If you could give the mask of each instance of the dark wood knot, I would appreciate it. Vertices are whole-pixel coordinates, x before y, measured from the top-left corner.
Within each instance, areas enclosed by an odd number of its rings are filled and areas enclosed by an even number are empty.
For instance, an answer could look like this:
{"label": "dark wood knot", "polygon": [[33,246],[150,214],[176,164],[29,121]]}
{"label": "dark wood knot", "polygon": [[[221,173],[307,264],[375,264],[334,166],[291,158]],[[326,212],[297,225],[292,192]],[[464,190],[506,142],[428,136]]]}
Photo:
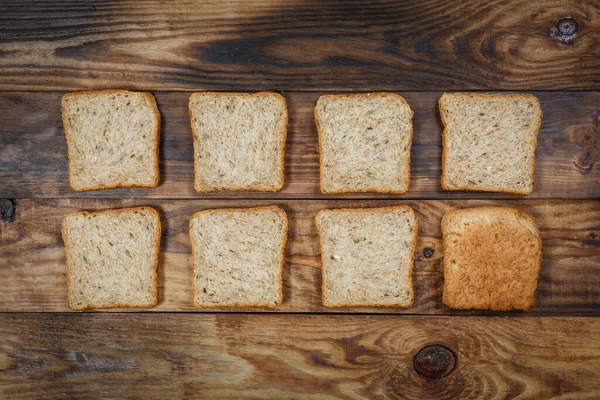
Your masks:
{"label": "dark wood knot", "polygon": [[565,35],[572,35],[577,32],[578,28],[578,24],[577,23],[574,19],[570,17],[566,17],[558,21],[557,26],[558,31],[562,34]]}
{"label": "dark wood knot", "polygon": [[455,353],[445,346],[438,344],[434,345],[429,345],[421,349],[415,356],[413,360],[413,365],[416,372],[422,376],[431,379],[439,379],[447,376],[455,369],[457,362]]}
{"label": "dark wood knot", "polygon": [[427,259],[431,258],[434,254],[435,251],[434,250],[432,247],[425,247],[422,251],[422,253],[423,257]]}
{"label": "dark wood knot", "polygon": [[557,23],[552,26],[550,34],[553,38],[561,41],[567,44],[572,44],[577,32],[579,27],[577,22],[570,16],[566,16],[558,21]]}
{"label": "dark wood knot", "polygon": [[17,204],[15,199],[0,199],[0,215],[3,221],[7,223],[13,222],[15,218],[16,214],[16,208]]}
{"label": "dark wood knot", "polygon": [[588,173],[592,171],[595,163],[600,162],[600,113],[594,113],[591,129],[583,127],[576,127],[571,135],[571,140],[581,149],[575,157],[574,164],[577,170],[581,172]]}

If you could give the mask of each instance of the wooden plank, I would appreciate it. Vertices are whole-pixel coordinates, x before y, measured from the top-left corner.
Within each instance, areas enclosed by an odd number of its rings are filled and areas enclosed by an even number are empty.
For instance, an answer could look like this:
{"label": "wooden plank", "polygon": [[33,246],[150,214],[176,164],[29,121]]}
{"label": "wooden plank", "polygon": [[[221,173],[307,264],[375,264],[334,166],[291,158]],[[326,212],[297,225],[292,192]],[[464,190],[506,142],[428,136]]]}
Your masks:
{"label": "wooden plank", "polygon": [[[67,90],[124,87],[136,89],[171,90],[223,89],[228,90],[299,90],[334,89],[439,90],[492,89],[513,90],[600,89],[600,51],[597,44],[600,39],[600,8],[596,0],[549,0],[542,3],[525,0],[505,0],[448,2],[436,0],[413,2],[374,1],[280,2],[275,0],[212,2],[173,1],[167,6],[159,0],[123,2],[117,0],[87,3],[69,1],[19,2],[0,1],[0,90]],[[558,20],[570,15],[579,26],[575,35],[560,38],[554,33]]]}
{"label": "wooden plank", "polygon": [[[197,194],[193,187],[193,151],[187,104],[189,93],[174,92],[156,93],[163,120],[161,148],[161,186],[155,189],[122,189],[80,193],[73,192],[68,185],[67,172],[67,150],[60,115],[60,100],[63,93],[0,93],[0,107],[4,112],[0,140],[0,197],[31,198],[83,197],[128,198],[266,198],[327,198],[319,190],[319,160],[317,136],[313,113],[314,106],[321,93],[285,93],[290,113],[290,122],[285,162],[286,178],[284,190],[278,193],[227,192],[211,194]],[[541,101],[544,117],[538,144],[535,192],[527,198],[600,198],[600,165],[593,165],[591,158],[585,162],[592,164],[591,171],[583,171],[580,167],[590,146],[578,146],[584,141],[600,143],[600,131],[594,126],[594,118],[599,119],[600,92],[535,92]],[[403,94],[415,112],[412,157],[412,178],[409,192],[401,196],[370,194],[334,195],[338,198],[504,198],[515,197],[500,194],[473,192],[443,192],[440,185],[441,163],[441,136],[442,128],[437,108],[437,101],[442,92],[408,92]]]}
{"label": "wooden plank", "polygon": [[[192,274],[188,228],[188,220],[195,211],[208,208],[237,207],[277,204],[287,211],[289,222],[289,239],[286,256],[284,302],[278,309],[224,308],[220,311],[265,312],[297,312],[445,314],[461,315],[494,314],[490,312],[450,310],[441,303],[443,272],[440,220],[444,212],[457,208],[496,205],[521,207],[536,216],[540,227],[544,246],[544,258],[537,299],[537,306],[526,314],[600,316],[600,201],[548,201],[530,200],[508,201],[315,201],[185,200],[158,200],[140,199],[118,200],[83,199],[54,200],[18,200],[15,222],[0,224],[0,281],[4,282],[0,295],[0,311],[67,311],[64,249],[60,233],[60,223],[66,213],[82,209],[91,210],[141,205],[155,206],[162,213],[163,235],[159,271],[159,305],[151,311],[197,311],[191,306]],[[383,206],[405,204],[415,209],[419,219],[419,234],[414,271],[415,303],[409,309],[391,308],[367,308],[327,309],[321,306],[321,265],[314,216],[318,210],[327,208]],[[433,256],[428,259],[422,254],[425,247],[433,248]]]}
{"label": "wooden plank", "polygon": [[[392,398],[415,399],[433,398],[440,399],[563,398],[600,398],[600,319],[585,318],[368,316],[197,314],[79,314],[0,314],[0,394],[9,399],[71,398],[75,399],[126,398],[162,399],[166,398],[255,399],[261,398],[288,399],[369,399]],[[457,361],[454,370],[441,379],[428,379],[418,374],[413,366],[413,358],[423,347],[439,343],[454,352]]]}

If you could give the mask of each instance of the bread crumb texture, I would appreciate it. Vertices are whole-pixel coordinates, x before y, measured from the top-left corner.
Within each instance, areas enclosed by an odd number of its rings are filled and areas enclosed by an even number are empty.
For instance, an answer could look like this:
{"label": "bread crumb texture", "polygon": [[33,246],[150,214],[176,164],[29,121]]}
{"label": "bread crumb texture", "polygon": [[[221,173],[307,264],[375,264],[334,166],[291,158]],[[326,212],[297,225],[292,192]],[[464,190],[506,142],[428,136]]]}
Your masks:
{"label": "bread crumb texture", "polygon": [[542,261],[542,244],[538,228],[534,217],[519,209],[496,207],[485,207],[451,211],[445,214],[442,221],[444,256],[444,280],[443,301],[448,307],[460,309],[525,310],[532,308],[535,304],[535,298]]}
{"label": "bread crumb texture", "polygon": [[93,308],[134,307],[151,307],[157,305],[157,269],[161,230],[159,215],[153,208],[138,208],[92,212],[81,212],[70,214],[64,219],[62,228],[67,257],[68,283],[68,297],[69,307],[74,310],[81,310]]}
{"label": "bread crumb texture", "polygon": [[66,94],[63,98],[62,105],[63,123],[67,139],[69,159],[69,181],[74,191],[81,191],[122,187],[156,187],[159,181],[158,148],[160,125],[160,116],[153,96],[147,93],[120,91],[83,92]]}
{"label": "bread crumb texture", "polygon": [[192,244],[194,271],[194,289],[193,304],[198,307],[225,306],[253,306],[274,307],[282,303],[283,297],[283,272],[287,231],[287,218],[285,212],[277,206],[246,209],[207,210],[196,212],[190,221],[190,236]]}
{"label": "bread crumb texture", "polygon": [[194,142],[195,187],[198,192],[208,192],[225,190],[278,191],[284,186],[284,151],[287,133],[287,110],[285,99],[277,93],[263,92],[254,94],[240,93],[205,93],[195,93],[190,97],[189,106]]}
{"label": "bread crumb texture", "polygon": [[541,125],[542,113],[538,99],[534,96],[526,94],[476,94],[455,93],[443,95],[439,101],[440,113],[445,126],[443,145],[444,149],[442,185],[445,190],[471,190],[505,192],[524,195],[533,192],[535,165],[535,152],[537,144],[537,136]]}
{"label": "bread crumb texture", "polygon": [[404,99],[396,94],[388,93],[373,93],[353,95],[325,95],[318,100],[315,110],[315,117],[319,133],[321,157],[321,189],[324,193],[371,192],[404,193],[408,190],[410,178],[410,152],[412,140],[412,111]]}
{"label": "bread crumb texture", "polygon": [[412,209],[404,206],[383,208],[327,210],[321,211],[315,216],[320,239],[323,274],[322,294],[324,307],[359,306],[392,306],[409,307],[413,301],[412,271],[417,231],[417,219]]}

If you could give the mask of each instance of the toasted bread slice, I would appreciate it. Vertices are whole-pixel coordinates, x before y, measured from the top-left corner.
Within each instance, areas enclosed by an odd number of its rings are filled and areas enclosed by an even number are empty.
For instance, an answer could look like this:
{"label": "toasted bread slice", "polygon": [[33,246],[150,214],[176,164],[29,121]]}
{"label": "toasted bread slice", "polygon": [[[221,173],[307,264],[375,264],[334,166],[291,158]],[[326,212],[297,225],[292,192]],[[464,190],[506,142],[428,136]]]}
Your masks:
{"label": "toasted bread slice", "polygon": [[442,225],[444,256],[444,278],[443,303],[452,308],[463,309],[518,310],[527,310],[535,306],[535,298],[542,261],[542,244],[538,227],[533,216],[519,209],[500,207],[480,207],[447,212],[442,219]]}
{"label": "toasted bread slice", "polygon": [[161,226],[158,212],[147,206],[126,209],[110,210],[95,212],[78,212],[68,215],[64,220],[62,226],[62,234],[65,245],[68,285],[68,307],[73,310],[132,307],[145,308],[154,307],[158,301],[158,274],[157,270],[161,233]]}
{"label": "toasted bread slice", "polygon": [[69,93],[62,98],[62,118],[68,145],[69,171],[69,181],[73,191],[85,191],[116,188],[149,187],[157,187],[159,182],[159,153],[160,115],[154,98],[151,93],[120,90]]}
{"label": "toasted bread slice", "polygon": [[319,136],[320,158],[320,184],[322,193],[380,192],[401,194],[408,190],[410,182],[410,155],[413,131],[412,122],[413,113],[408,104],[401,96],[391,93],[374,93],[370,94],[325,95],[320,97],[315,108],[315,118]]}
{"label": "toasted bread slice", "polygon": [[324,210],[318,212],[315,219],[320,241],[323,277],[322,292],[322,299],[324,307],[369,306],[390,306],[407,307],[412,305],[414,299],[412,274],[418,229],[417,218],[412,209],[406,206],[377,208]]}
{"label": "toasted bread slice", "polygon": [[242,306],[257,306],[273,308],[281,304],[283,299],[283,276],[288,225],[286,213],[280,207],[270,206],[245,209],[220,209],[199,211],[195,213],[189,223],[190,236],[192,248],[194,274],[193,305],[197,307]]}
{"label": "toasted bread slice", "polygon": [[280,191],[284,184],[284,152],[287,134],[288,114],[284,97],[276,93],[262,92],[254,94],[242,93],[221,93],[204,92],[192,94],[189,100],[189,107],[194,143],[195,189],[199,192],[230,191]]}
{"label": "toasted bread slice", "polygon": [[537,145],[537,137],[541,126],[542,114],[539,101],[535,96],[527,94],[503,94],[445,93],[439,100],[439,108],[444,128],[443,137],[442,186],[444,190],[465,190],[503,192],[521,195],[531,194],[534,187],[535,163],[535,152]]}

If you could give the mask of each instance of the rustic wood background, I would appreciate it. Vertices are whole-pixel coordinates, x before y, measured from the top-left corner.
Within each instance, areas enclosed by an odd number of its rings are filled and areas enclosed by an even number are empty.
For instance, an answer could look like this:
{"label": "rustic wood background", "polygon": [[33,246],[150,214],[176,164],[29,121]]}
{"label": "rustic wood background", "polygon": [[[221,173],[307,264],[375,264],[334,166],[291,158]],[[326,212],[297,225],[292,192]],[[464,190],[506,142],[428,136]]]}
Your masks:
{"label": "rustic wood background", "polygon": [[[0,376],[0,399],[92,398],[289,398],[300,399],[445,398],[600,398],[600,29],[600,3],[596,0],[384,1],[230,1],[226,2],[150,1],[0,1],[0,214]],[[536,307],[528,312],[501,313],[451,310],[441,304],[442,258],[439,223],[443,213],[451,209],[492,204],[520,207],[536,215],[542,233],[544,256]],[[445,90],[522,91],[538,95],[544,114],[538,145],[535,193],[525,198],[489,193],[440,191],[441,127],[436,101]],[[322,208],[377,206],[406,203],[416,210],[420,225],[414,277],[416,296],[413,308],[324,309],[320,304],[320,264],[313,215]],[[68,211],[124,207],[150,204],[161,212],[163,231],[160,265],[160,303],[154,310],[72,313],[66,307],[64,250],[58,226]],[[191,269],[187,219],[198,209],[278,204],[287,211],[290,224],[283,305],[277,309],[217,309],[200,312],[191,308]],[[275,90],[286,96],[290,117],[286,156],[286,184],[280,193],[230,193],[200,194],[193,192],[192,143],[186,104],[192,90],[240,91]],[[405,96],[415,113],[411,189],[402,196],[369,194],[325,196],[318,191],[318,150],[312,107],[323,93],[390,90]],[[66,144],[59,113],[61,95],[71,90],[119,88],[153,91],[163,118],[161,145],[161,186],[156,189],[123,189],[84,193],[72,193],[67,182]],[[431,344],[443,345],[456,356],[456,366],[437,380],[415,367],[417,352]],[[569,16],[578,25],[575,34],[558,22]]]}

